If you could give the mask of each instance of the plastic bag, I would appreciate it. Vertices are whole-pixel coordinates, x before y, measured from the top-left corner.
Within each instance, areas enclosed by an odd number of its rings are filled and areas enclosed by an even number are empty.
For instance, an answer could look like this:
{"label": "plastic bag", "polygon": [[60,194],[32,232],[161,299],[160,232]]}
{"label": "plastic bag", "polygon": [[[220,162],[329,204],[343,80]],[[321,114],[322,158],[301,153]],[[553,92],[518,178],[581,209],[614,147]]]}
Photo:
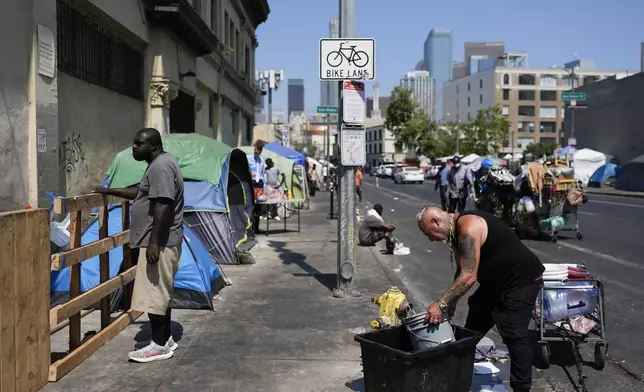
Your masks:
{"label": "plastic bag", "polygon": [[70,234],[69,230],[70,222],[70,217],[69,213],[62,222],[50,221],[50,237],[52,242],[63,250],[67,250],[69,248],[70,240]]}

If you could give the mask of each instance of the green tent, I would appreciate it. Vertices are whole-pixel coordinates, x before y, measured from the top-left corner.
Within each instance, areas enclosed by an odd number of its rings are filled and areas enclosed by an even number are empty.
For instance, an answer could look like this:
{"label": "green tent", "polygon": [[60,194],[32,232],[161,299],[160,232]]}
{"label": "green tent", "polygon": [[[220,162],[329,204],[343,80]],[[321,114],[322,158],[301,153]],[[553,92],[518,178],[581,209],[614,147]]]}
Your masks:
{"label": "green tent", "polygon": [[[264,148],[261,155],[266,159],[271,158],[277,166],[278,165],[285,175],[286,179],[286,185],[289,190],[291,190],[293,199],[304,199],[306,198],[303,192],[302,187],[298,178],[294,171],[295,164],[293,160],[282,156]],[[250,146],[240,146],[239,149],[243,151],[248,155],[254,154],[254,147]]]}
{"label": "green tent", "polygon": [[[184,178],[196,181],[204,181],[218,187],[221,181],[222,169],[229,159],[232,148],[211,138],[197,134],[173,134],[163,137],[163,146],[165,151],[170,153],[176,158]],[[139,183],[147,167],[147,162],[138,162],[134,160],[130,147],[116,155],[108,170],[109,182],[107,186],[114,188],[128,187]]]}

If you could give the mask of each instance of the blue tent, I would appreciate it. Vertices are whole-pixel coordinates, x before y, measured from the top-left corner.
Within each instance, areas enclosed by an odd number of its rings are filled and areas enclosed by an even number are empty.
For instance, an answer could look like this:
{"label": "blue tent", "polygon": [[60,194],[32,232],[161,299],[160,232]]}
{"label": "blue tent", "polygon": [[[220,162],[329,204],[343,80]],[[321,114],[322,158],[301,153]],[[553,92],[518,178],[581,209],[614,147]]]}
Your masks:
{"label": "blue tent", "polygon": [[290,148],[283,146],[276,142],[271,142],[264,146],[264,148],[294,161],[296,165],[305,165],[306,159],[304,155]]}
{"label": "blue tent", "polygon": [[[175,290],[173,301],[171,305],[173,308],[208,309],[213,310],[212,298],[225,284],[223,277],[215,261],[202,242],[188,226],[183,224],[184,240],[182,246],[181,262],[174,282]],[[51,271],[51,299],[54,304],[63,302],[67,299],[70,285],[70,277],[69,268],[65,268],[59,271]],[[100,282],[100,264],[99,257],[97,256],[84,261],[81,265],[81,292],[85,292],[97,286]],[[109,251],[110,262],[109,273],[111,279],[122,270],[123,254],[122,247],[118,247]],[[109,235],[113,235],[121,231],[121,207],[115,207],[110,210],[108,216]],[[98,219],[94,219],[85,230],[82,235],[81,242],[84,245],[99,239],[99,230]],[[137,252],[133,252],[133,264],[136,264]]]}
{"label": "blue tent", "polygon": [[597,169],[591,176],[588,183],[588,186],[595,187],[600,187],[605,184],[607,180],[611,177],[617,178],[619,171],[619,166],[615,164],[611,163],[606,163]]}

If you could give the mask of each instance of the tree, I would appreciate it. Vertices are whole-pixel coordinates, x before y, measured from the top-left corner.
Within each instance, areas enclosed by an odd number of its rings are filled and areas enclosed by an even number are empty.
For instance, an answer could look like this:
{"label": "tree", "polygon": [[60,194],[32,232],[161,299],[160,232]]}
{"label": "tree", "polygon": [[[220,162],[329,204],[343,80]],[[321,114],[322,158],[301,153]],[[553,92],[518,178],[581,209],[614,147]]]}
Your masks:
{"label": "tree", "polygon": [[459,150],[464,154],[474,153],[482,156],[498,154],[502,147],[503,142],[509,134],[510,123],[502,114],[501,108],[498,106],[480,110],[474,120],[468,124],[464,124],[461,128],[460,146]]}
{"label": "tree", "polygon": [[554,153],[558,145],[552,143],[537,142],[539,143],[532,143],[527,146],[524,150],[523,154],[532,154],[536,158],[541,157],[544,155],[548,156],[554,154]]}
{"label": "tree", "polygon": [[429,127],[429,122],[425,116],[417,103],[413,98],[411,90],[397,87],[391,93],[389,105],[387,109],[385,125],[394,135],[396,139],[396,147],[401,148],[406,147],[414,149],[418,149],[418,139],[422,132]]}
{"label": "tree", "polygon": [[304,152],[306,151],[309,156],[313,157],[317,156],[318,148],[317,146],[313,144],[308,142],[303,142],[297,141],[295,142],[291,142],[291,146],[296,150],[300,152]]}

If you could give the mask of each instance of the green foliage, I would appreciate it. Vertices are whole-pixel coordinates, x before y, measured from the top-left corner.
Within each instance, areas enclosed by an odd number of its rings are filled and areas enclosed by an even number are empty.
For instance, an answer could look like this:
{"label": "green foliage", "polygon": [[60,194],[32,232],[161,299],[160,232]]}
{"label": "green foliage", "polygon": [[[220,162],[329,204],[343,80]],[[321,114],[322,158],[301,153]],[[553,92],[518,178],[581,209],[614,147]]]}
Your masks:
{"label": "green foliage", "polygon": [[558,145],[551,143],[537,142],[539,143],[532,143],[527,146],[524,150],[523,154],[532,154],[536,158],[541,157],[544,155],[548,156],[554,154],[555,151]]}
{"label": "green foliage", "polygon": [[510,123],[502,114],[500,107],[495,106],[489,108],[480,110],[474,120],[467,124],[463,124],[460,128],[461,137],[459,150],[464,155],[474,153],[482,156],[495,155],[499,153],[502,147],[503,142],[509,134]]}
{"label": "green foliage", "polygon": [[292,141],[290,144],[296,151],[302,152],[306,151],[309,156],[312,157],[316,157],[318,152],[318,146],[311,143],[305,142]]}

